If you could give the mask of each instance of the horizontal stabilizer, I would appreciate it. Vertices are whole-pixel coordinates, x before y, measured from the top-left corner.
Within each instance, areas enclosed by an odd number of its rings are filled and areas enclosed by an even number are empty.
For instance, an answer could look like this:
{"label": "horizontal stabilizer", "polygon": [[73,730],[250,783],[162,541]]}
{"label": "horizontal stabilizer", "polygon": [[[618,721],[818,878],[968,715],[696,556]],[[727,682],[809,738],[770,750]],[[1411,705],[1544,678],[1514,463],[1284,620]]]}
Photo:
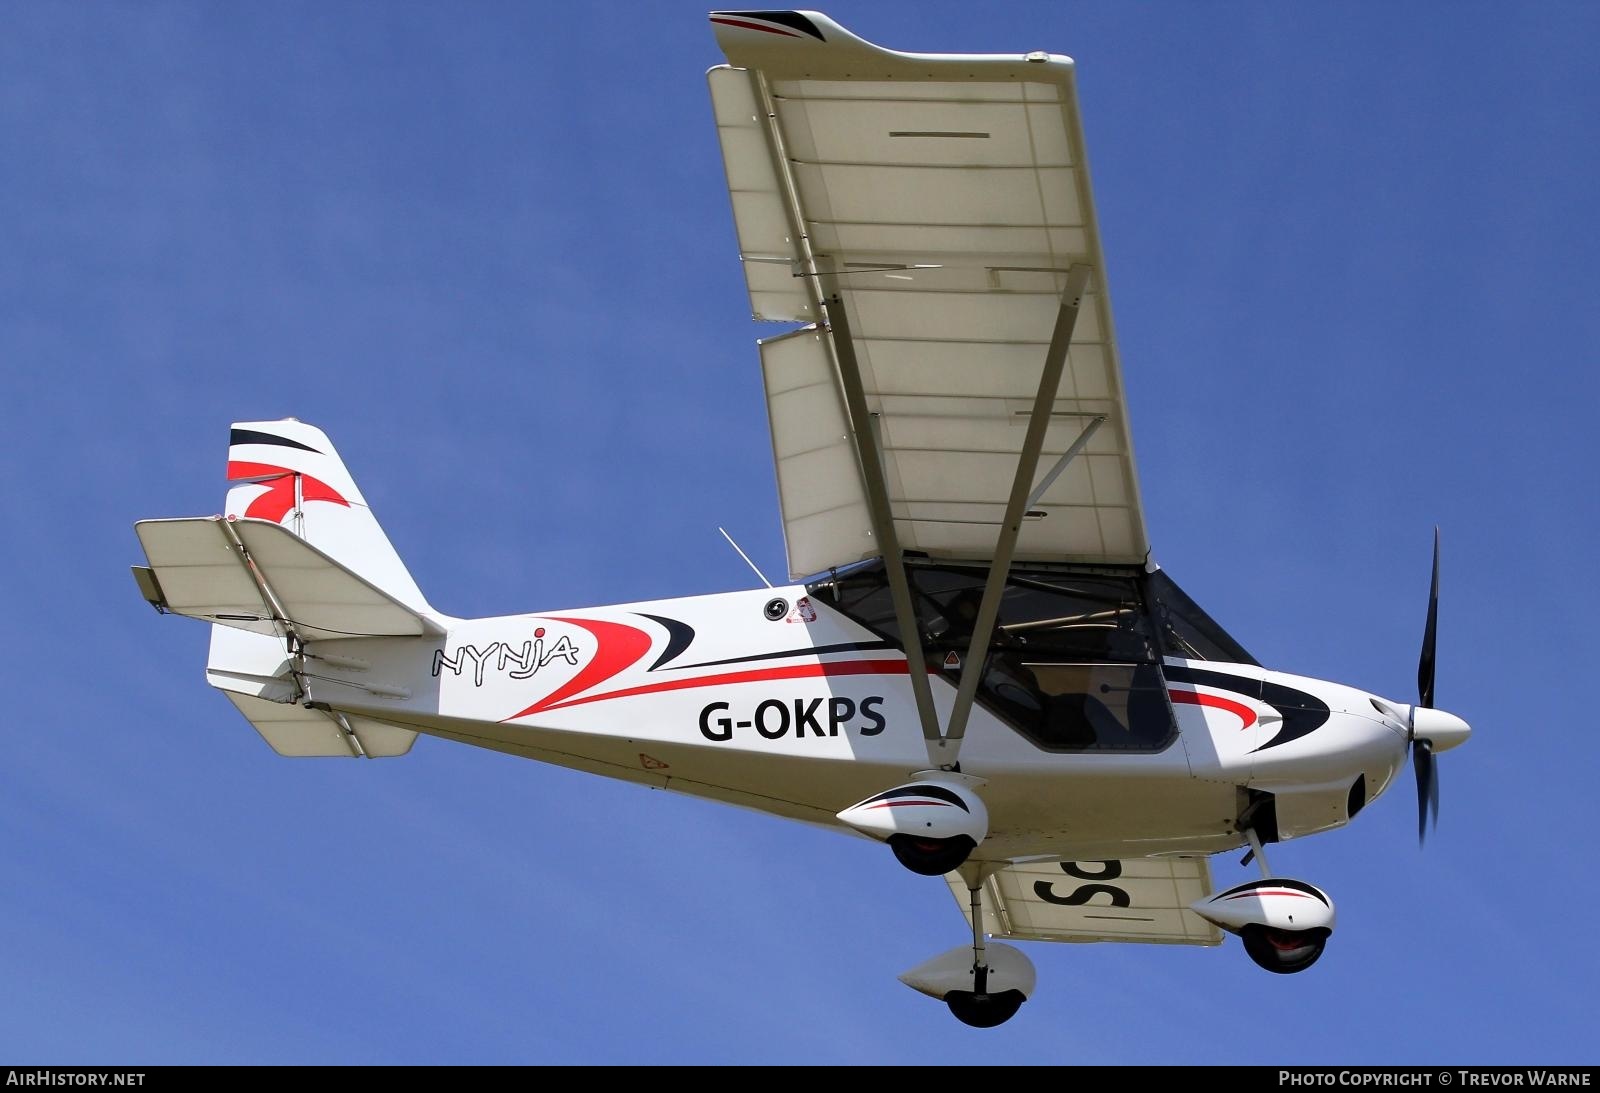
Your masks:
{"label": "horizontal stabilizer", "polygon": [[402,755],[409,751],[418,733],[414,731],[367,718],[345,717],[343,722],[351,728],[348,734],[332,714],[293,703],[279,703],[222,688],[226,695],[278,755],[289,757],[390,757]]}
{"label": "horizontal stabilizer", "polygon": [[143,595],[162,610],[262,634],[295,636],[302,641],[341,637],[412,636],[442,632],[431,620],[386,593],[275,522],[248,518],[207,517],[140,521],[135,528],[150,564],[148,571],[134,570]]}

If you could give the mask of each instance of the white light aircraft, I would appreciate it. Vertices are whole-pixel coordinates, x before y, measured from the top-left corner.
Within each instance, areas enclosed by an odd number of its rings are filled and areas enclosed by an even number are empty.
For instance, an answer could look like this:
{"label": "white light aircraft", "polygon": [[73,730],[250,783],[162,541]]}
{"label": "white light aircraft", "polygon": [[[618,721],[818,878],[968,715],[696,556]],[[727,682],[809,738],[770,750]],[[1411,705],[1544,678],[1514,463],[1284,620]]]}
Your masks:
{"label": "white light aircraft", "polygon": [[[1054,55],[925,55],[885,51],[815,12],[713,12],[710,22],[728,62],[708,75],[753,315],[791,327],[759,344],[792,585],[745,592],[477,619],[448,617],[426,602],[325,434],[293,419],[232,426],[225,515],[138,523],[148,566],[134,568],[143,595],[159,609],[212,623],[207,676],[282,756],[402,756],[421,733],[859,833],[884,842],[905,868],[946,879],[970,921],[971,940],[900,977],[974,1026],[1007,1021],[1035,987],[1031,961],[1001,939],[1219,944],[1228,932],[1269,972],[1299,972],[1317,961],[1336,922],[1333,901],[1315,885],[1270,871],[1264,845],[1345,826],[1412,761],[1422,834],[1439,804],[1434,754],[1467,740],[1469,725],[1433,705],[1438,536],[1415,704],[1263,668],[1150,561],[1070,58]],[[1214,892],[1207,856],[1246,848],[1261,878]]]}

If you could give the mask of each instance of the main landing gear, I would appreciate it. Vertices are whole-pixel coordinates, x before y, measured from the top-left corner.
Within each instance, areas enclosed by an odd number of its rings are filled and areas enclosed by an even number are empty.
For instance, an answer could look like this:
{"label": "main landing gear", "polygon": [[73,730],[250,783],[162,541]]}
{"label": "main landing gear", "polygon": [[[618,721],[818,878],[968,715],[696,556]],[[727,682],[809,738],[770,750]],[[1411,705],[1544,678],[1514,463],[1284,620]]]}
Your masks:
{"label": "main landing gear", "polygon": [[1191,905],[1191,909],[1220,928],[1240,936],[1246,952],[1258,966],[1277,974],[1292,974],[1309,968],[1320,957],[1335,924],[1335,908],[1325,892],[1303,881],[1271,875],[1260,840],[1253,829],[1244,830],[1252,850],[1244,861],[1256,860],[1263,879],[1232,887]]}
{"label": "main landing gear", "polygon": [[903,982],[920,992],[944,1001],[954,1015],[966,1025],[983,1028],[995,1027],[1012,1017],[1035,988],[1036,975],[1030,959],[1013,946],[986,942],[982,909],[982,885],[995,865],[970,861],[970,856],[988,834],[988,811],[976,791],[983,779],[947,770],[918,771],[912,781],[870,797],[838,813],[839,819],[857,830],[887,843],[898,861],[909,870],[923,876],[940,876],[959,871],[969,889],[972,925],[972,946],[952,949],[899,976]]}
{"label": "main landing gear", "polygon": [[866,835],[885,841],[904,868],[923,876],[942,876],[961,867],[987,835],[988,818],[986,808],[975,791],[983,779],[943,770],[918,772],[914,780],[868,798],[836,814],[838,819]]}
{"label": "main landing gear", "polygon": [[901,981],[922,993],[944,1001],[955,1018],[972,1027],[987,1028],[998,1026],[1013,1017],[1033,991],[1037,976],[1029,957],[1010,945],[986,942],[982,905],[982,885],[987,872],[982,865],[968,864],[960,870],[969,887],[972,928],[971,946],[952,949],[900,975]]}

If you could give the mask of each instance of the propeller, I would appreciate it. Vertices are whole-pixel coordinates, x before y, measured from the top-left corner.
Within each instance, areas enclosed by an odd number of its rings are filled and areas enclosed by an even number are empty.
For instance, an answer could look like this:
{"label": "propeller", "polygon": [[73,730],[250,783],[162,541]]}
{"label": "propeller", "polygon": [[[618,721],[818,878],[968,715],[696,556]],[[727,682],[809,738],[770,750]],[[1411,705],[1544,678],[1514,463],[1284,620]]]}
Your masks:
{"label": "propeller", "polygon": [[1439,582],[1439,529],[1435,527],[1432,572],[1426,624],[1418,669],[1419,702],[1411,711],[1408,727],[1412,763],[1417,785],[1419,845],[1424,843],[1430,820],[1437,827],[1439,804],[1439,786],[1433,741],[1417,737],[1418,709],[1434,709],[1435,686],[1437,613]]}

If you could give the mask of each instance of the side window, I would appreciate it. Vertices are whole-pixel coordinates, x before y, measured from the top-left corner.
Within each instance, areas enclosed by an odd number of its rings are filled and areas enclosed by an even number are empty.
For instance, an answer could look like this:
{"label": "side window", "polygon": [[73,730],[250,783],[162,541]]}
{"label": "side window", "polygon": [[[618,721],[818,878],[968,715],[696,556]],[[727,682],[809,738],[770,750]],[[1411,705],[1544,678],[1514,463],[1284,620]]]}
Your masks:
{"label": "side window", "polygon": [[999,654],[992,658],[985,681],[1000,714],[1025,736],[1047,750],[1155,751],[1164,748],[1176,734],[1161,674],[1156,664],[1077,663],[1041,661],[1017,661]]}
{"label": "side window", "polygon": [[[1049,750],[1158,750],[1170,743],[1175,731],[1137,582],[1131,578],[1061,573],[1021,573],[1008,580],[980,681],[979,700],[1034,743]],[[916,574],[920,593],[939,607],[941,617],[930,629],[930,659],[952,684],[958,680],[982,596],[983,571],[925,570]]]}
{"label": "side window", "polygon": [[1157,659],[1150,637],[1148,623],[1136,581],[1128,578],[1058,575],[1018,575],[1009,580],[1001,607],[997,643],[1038,656],[1131,662],[1145,662]]}
{"label": "side window", "polygon": [[[987,709],[1042,748],[1053,751],[1161,750],[1176,734],[1138,576],[1039,570],[1012,573],[1004,589],[994,634],[984,656],[977,699]],[[930,667],[954,687],[960,680],[988,575],[984,568],[954,565],[917,565],[909,570],[914,606]],[[897,641],[899,633],[885,575],[879,567],[838,578],[821,599],[871,629]]]}

